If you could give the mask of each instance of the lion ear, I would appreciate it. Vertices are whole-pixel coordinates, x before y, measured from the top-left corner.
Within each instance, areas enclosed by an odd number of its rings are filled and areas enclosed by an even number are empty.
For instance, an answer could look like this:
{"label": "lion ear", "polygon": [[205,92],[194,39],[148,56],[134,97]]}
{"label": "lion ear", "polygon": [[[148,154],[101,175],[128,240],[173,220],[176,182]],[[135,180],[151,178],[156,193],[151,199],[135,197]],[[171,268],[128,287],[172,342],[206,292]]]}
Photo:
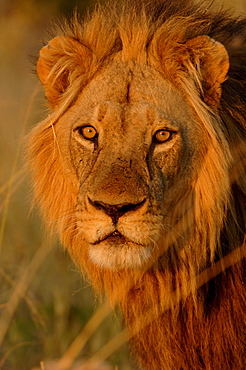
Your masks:
{"label": "lion ear", "polygon": [[227,74],[229,67],[229,59],[228,54],[224,46],[220,43],[205,35],[188,40],[185,45],[189,56],[187,59],[187,53],[182,63],[187,71],[192,75],[194,80],[199,84],[203,100],[209,105],[213,107],[218,107],[221,95],[221,85],[227,78]]}
{"label": "lion ear", "polygon": [[40,80],[44,86],[47,98],[52,107],[56,106],[61,96],[76,79],[76,77],[83,75],[89,68],[91,57],[91,51],[85,46],[71,37],[59,36],[52,39],[46,46],[41,49],[37,65],[37,73]]}

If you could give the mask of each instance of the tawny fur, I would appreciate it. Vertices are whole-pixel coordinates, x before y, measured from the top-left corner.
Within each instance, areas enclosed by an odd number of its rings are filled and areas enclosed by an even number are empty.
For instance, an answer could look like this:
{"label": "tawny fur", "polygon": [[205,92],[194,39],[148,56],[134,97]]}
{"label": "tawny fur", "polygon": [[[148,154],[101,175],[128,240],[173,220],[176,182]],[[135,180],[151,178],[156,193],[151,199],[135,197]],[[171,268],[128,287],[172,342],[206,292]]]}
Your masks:
{"label": "tawny fur", "polygon": [[[46,220],[59,234],[74,260],[88,275],[95,289],[100,292],[106,291],[111,302],[120,306],[131,337],[132,346],[141,366],[145,369],[187,370],[192,369],[222,370],[246,368],[246,328],[245,263],[243,258],[245,238],[245,185],[246,53],[246,19],[234,19],[226,12],[214,12],[208,9],[197,7],[180,0],[129,0],[120,5],[117,1],[99,7],[82,22],[76,16],[58,31],[59,38],[51,40],[48,47],[42,49],[37,67],[40,80],[44,85],[47,98],[51,108],[49,116],[30,133],[28,141],[28,154],[34,180],[35,200],[39,203]],[[180,94],[198,127],[199,137],[188,137],[192,141],[198,141],[199,150],[188,179],[179,179],[178,170],[173,172],[174,182],[169,193],[169,213],[162,217],[164,234],[152,250],[153,255],[142,268],[105,268],[89,258],[82,218],[78,221],[78,214],[83,215],[77,165],[81,166],[79,157],[69,145],[69,138],[66,132],[66,119],[72,107],[75,113],[85,88],[115,62],[130,66],[151,67],[161,79],[167,81],[167,99],[173,100],[175,109],[176,90]],[[114,179],[127,183],[137,195],[141,199],[144,186],[138,184],[135,175],[124,175],[111,159],[115,154],[108,152],[108,161],[113,163],[111,168],[119,172]],[[195,277],[216,263],[220,263],[222,273],[199,286]],[[89,191],[99,182],[114,191],[114,181],[95,174]],[[239,262],[225,269],[223,258],[238,248]],[[170,160],[178,167],[185,167],[190,161],[188,154],[179,165],[170,155]],[[96,114],[99,122],[105,117],[102,106]],[[142,208],[136,212],[137,217],[147,217]],[[85,177],[92,176],[87,171],[88,163],[83,166]],[[144,240],[145,230],[139,231],[139,240]],[[133,159],[134,174],[139,170]],[[137,157],[140,168],[142,158]],[[158,225],[158,216],[156,212],[155,221]],[[128,192],[128,199],[133,196]]]}

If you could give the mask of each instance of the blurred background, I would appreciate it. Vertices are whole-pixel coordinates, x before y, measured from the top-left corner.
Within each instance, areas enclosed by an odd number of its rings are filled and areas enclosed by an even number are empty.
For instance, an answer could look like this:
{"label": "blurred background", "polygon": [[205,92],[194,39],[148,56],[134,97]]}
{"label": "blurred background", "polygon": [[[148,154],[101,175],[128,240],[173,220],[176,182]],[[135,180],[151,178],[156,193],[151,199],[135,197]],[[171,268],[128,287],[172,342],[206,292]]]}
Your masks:
{"label": "blurred background", "polygon": [[[0,186],[0,361],[0,369],[29,370],[33,369],[62,370],[66,368],[81,369],[128,370],[137,368],[130,358],[127,345],[119,345],[125,340],[112,340],[121,330],[121,323],[118,315],[96,301],[88,282],[82,279],[67,255],[57,241],[48,238],[37,210],[30,212],[31,204],[31,188],[25,173],[22,149],[26,134],[34,124],[43,119],[46,111],[42,88],[35,74],[35,67],[33,62],[44,42],[50,39],[47,35],[53,21],[64,15],[70,17],[75,7],[82,13],[87,9],[92,9],[95,3],[93,0],[0,0]],[[246,13],[246,0],[235,0],[232,4],[229,0],[222,3],[230,6],[236,14]],[[99,350],[103,353],[104,363],[100,366],[94,360],[89,364],[81,366],[89,359],[95,359]],[[214,2],[222,5],[220,0]]]}

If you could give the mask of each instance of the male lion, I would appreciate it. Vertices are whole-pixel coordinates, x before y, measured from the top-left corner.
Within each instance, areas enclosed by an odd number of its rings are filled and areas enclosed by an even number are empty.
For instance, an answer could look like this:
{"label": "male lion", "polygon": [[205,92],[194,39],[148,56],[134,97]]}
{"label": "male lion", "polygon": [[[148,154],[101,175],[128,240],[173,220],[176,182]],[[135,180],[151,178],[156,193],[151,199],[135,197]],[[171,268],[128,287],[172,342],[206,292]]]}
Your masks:
{"label": "male lion", "polygon": [[33,173],[36,201],[40,203],[45,219],[56,229],[76,264],[86,272],[97,290],[106,292],[111,302],[120,306],[130,334],[132,345],[143,369],[207,369],[211,370],[246,369],[246,314],[244,259],[243,247],[245,235],[245,195],[246,43],[246,19],[235,19],[226,13],[215,13],[180,0],[129,0],[122,3],[115,1],[106,6],[100,6],[82,22],[76,16],[59,31],[59,35],[42,48],[37,64],[38,76],[43,84],[50,107],[50,115],[30,133],[28,145],[30,162]]}

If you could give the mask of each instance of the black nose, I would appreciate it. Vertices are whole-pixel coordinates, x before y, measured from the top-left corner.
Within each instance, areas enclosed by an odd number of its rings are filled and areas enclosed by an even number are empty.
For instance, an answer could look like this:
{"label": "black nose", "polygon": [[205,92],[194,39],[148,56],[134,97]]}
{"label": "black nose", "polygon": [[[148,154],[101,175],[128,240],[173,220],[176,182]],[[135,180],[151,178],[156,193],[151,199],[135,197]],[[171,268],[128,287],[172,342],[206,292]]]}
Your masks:
{"label": "black nose", "polygon": [[91,200],[88,196],[89,203],[94,207],[99,210],[101,210],[109,216],[111,217],[115,225],[117,223],[119,218],[128,212],[135,211],[141,207],[145,202],[145,198],[139,202],[134,204],[132,203],[113,204],[108,204],[98,200]]}

